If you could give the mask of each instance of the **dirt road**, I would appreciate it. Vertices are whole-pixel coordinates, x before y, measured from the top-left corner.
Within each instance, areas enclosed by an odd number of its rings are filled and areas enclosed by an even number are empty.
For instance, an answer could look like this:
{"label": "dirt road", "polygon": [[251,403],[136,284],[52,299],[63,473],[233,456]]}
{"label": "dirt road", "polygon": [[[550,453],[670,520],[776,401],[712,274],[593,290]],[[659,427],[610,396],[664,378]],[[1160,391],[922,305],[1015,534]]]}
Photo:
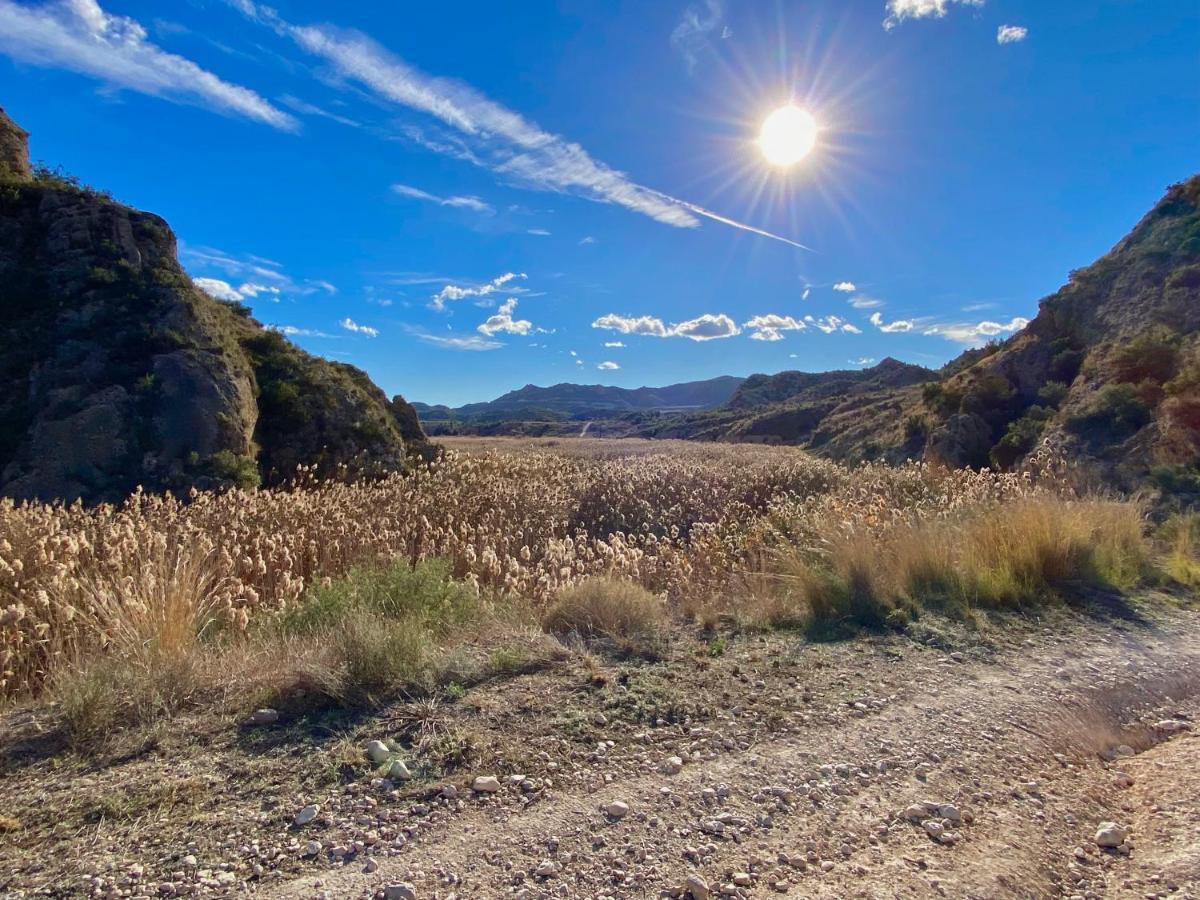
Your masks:
{"label": "dirt road", "polygon": [[[431,700],[397,703],[353,717],[337,711],[247,729],[231,718],[176,719],[132,748],[100,758],[42,751],[36,736],[8,743],[0,786],[0,811],[19,826],[0,833],[0,896],[353,898],[374,896],[432,898],[876,897],[881,898],[1200,897],[1200,737],[1190,726],[1200,709],[1200,613],[1161,599],[1138,608],[1059,611],[973,633],[930,623],[900,634],[819,645],[783,633],[725,639],[691,630],[678,632],[662,660],[650,663],[565,651],[551,666]],[[414,778],[385,779],[393,759],[372,766],[364,749],[371,739],[391,740]],[[1098,847],[1097,832],[1108,821],[1118,841],[1115,850]],[[5,727],[37,733],[36,723],[11,721]],[[494,775],[494,793],[471,789]]]}
{"label": "dirt road", "polygon": [[[692,895],[817,897],[1200,897],[1200,737],[1189,731],[1200,688],[1200,638],[1189,615],[1163,626],[1125,621],[1078,621],[1056,634],[1042,632],[1003,649],[948,654],[894,639],[836,647],[807,647],[781,657],[770,641],[733,668],[729,706],[707,725],[636,728],[594,716],[598,739],[613,742],[583,758],[560,759],[553,736],[529,735],[533,749],[543,748],[540,771],[496,771],[502,790],[482,795],[461,784],[455,800],[437,796],[418,805],[405,847],[366,875],[362,860],[277,884],[264,891],[270,897],[355,896],[391,885],[393,896],[441,897],[681,897],[690,876]],[[1131,829],[1120,850],[1101,850],[1096,829],[1107,820]],[[1178,724],[1147,727],[1169,718]]]}

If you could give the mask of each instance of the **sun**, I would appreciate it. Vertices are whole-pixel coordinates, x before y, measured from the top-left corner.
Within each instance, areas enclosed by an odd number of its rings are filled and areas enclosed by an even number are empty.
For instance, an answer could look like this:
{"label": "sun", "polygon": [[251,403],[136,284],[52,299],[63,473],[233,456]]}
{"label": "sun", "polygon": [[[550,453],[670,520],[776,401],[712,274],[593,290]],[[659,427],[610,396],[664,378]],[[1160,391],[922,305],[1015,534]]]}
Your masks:
{"label": "sun", "polygon": [[819,129],[817,121],[808,111],[792,105],[786,105],[772,112],[763,123],[758,141],[763,156],[772,165],[782,168],[790,167],[805,158],[814,149]]}

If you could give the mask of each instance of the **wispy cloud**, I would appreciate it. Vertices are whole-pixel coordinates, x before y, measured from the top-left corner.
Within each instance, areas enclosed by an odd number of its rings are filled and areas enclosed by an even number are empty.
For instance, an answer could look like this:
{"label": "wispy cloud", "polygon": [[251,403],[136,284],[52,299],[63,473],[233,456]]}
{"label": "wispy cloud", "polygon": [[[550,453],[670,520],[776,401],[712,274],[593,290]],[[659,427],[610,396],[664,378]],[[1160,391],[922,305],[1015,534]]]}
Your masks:
{"label": "wispy cloud", "polygon": [[376,328],[359,324],[348,317],[343,319],[339,323],[340,327],[349,332],[360,334],[373,338],[378,337],[380,332]]}
{"label": "wispy cloud", "polygon": [[699,55],[710,43],[711,34],[722,26],[724,14],[721,0],[703,0],[703,2],[690,3],[685,9],[680,20],[670,35],[670,43],[673,49],[681,55],[689,72],[693,72],[699,60]]}
{"label": "wispy cloud", "polygon": [[770,342],[783,340],[783,331],[806,330],[807,326],[805,322],[789,316],[782,316],[774,314],[756,316],[744,323],[744,327],[752,330],[750,337],[755,340]]}
{"label": "wispy cloud", "polygon": [[527,233],[534,236],[550,236],[551,232],[545,229],[541,228],[532,228],[527,230]]}
{"label": "wispy cloud", "polygon": [[[238,256],[210,247],[181,244],[179,250],[180,257],[189,270],[215,270],[244,282],[237,290],[243,297],[253,297],[263,293],[279,294],[284,293],[300,296],[305,296],[320,292],[337,294],[336,286],[323,279],[306,279],[297,281],[283,271],[280,263],[251,254]],[[192,279],[200,286],[200,281],[206,281],[212,289],[219,290],[218,280],[227,285],[229,281],[210,277]]]}
{"label": "wispy cloud", "polygon": [[478,326],[477,331],[490,337],[498,333],[506,333],[520,335],[528,335],[533,329],[532,323],[527,320],[514,320],[513,315],[518,303],[517,299],[509,297],[500,307],[496,313]]}
{"label": "wispy cloud", "polygon": [[483,284],[468,286],[449,284],[444,287],[432,298],[430,306],[439,311],[444,310],[447,302],[460,300],[471,297],[486,297],[498,291],[516,292],[517,289],[505,287],[515,279],[524,279],[528,277],[523,273],[515,273],[509,272],[498,276],[490,281]]}
{"label": "wispy cloud", "polygon": [[110,85],[178,102],[187,102],[227,114],[239,116],[287,131],[299,131],[299,122],[252,90],[226,81],[186,58],[167,52],[148,40],[147,30],[133,18],[109,14],[94,0],[58,0],[36,7],[0,0],[0,52],[32,65],[63,68],[96,78]]}
{"label": "wispy cloud", "polygon": [[936,325],[924,331],[924,335],[938,335],[953,341],[970,345],[979,344],[1000,336],[1012,334],[1024,328],[1029,324],[1029,320],[1023,317],[1015,317],[1004,323],[987,320],[974,324],[962,324]]}
{"label": "wispy cloud", "polygon": [[804,322],[816,328],[826,334],[831,334],[837,332],[860,334],[861,330],[852,324],[835,315],[830,315],[818,318],[807,314],[804,318]]}
{"label": "wispy cloud", "polygon": [[397,183],[392,185],[391,189],[395,194],[412,199],[428,202],[444,207],[465,209],[487,215],[494,214],[494,208],[477,196],[469,195],[458,195],[443,197],[409,185]]}
{"label": "wispy cloud", "polygon": [[267,328],[290,337],[302,336],[307,337],[332,338],[336,336],[316,330],[306,328],[302,328],[286,324],[284,325],[268,325]]}
{"label": "wispy cloud", "polygon": [[865,357],[861,357],[856,359],[850,359],[849,361],[852,365],[861,366],[868,366],[873,364],[876,362],[876,358]]}
{"label": "wispy cloud", "polygon": [[887,333],[902,333],[912,331],[915,326],[914,322],[910,320],[896,320],[889,323],[884,321],[882,316],[879,312],[875,312],[870,316],[869,321],[882,332]]}
{"label": "wispy cloud", "polygon": [[859,294],[849,299],[848,302],[854,309],[875,309],[883,306],[884,304],[882,300]]}
{"label": "wispy cloud", "polygon": [[583,246],[587,245],[596,244],[596,239],[592,236],[588,235],[583,238],[579,241],[579,245]]}
{"label": "wispy cloud", "polygon": [[299,26],[286,21],[272,9],[249,0],[227,0],[246,15],[295,41],[302,49],[328,62],[344,79],[362,84],[384,99],[435,118],[450,133],[431,137],[420,129],[410,130],[407,136],[430,149],[462,159],[534,189],[573,194],[599,202],[615,204],[671,226],[688,228],[697,227],[702,217],[805,249],[798,243],[632,181],[625,174],[591,157],[583,147],[543,128],[523,116],[495,102],[468,85],[448,79],[432,77],[416,69],[361,32],[325,26]]}
{"label": "wispy cloud", "polygon": [[857,287],[853,282],[847,281],[842,281],[833,285],[833,290],[838,292],[849,293],[853,293],[857,291]]}
{"label": "wispy cloud", "polygon": [[296,112],[306,115],[328,119],[349,127],[362,128],[362,123],[348,117],[329,111],[291,95],[283,95],[278,98],[279,102]]}
{"label": "wispy cloud", "polygon": [[616,362],[610,361],[604,361],[597,365],[597,369],[602,370],[617,370],[621,367]]}
{"label": "wispy cloud", "polygon": [[626,345],[621,341],[610,341],[604,343],[604,347],[609,348],[624,348]]}
{"label": "wispy cloud", "polygon": [[1028,29],[1022,26],[1006,25],[999,26],[997,33],[997,43],[1001,45],[1016,43],[1023,41],[1028,37]]}
{"label": "wispy cloud", "polygon": [[424,342],[448,349],[466,351],[489,351],[502,348],[505,344],[477,334],[460,335],[456,334],[444,335],[436,335],[416,329],[408,329],[412,334]]}
{"label": "wispy cloud", "polygon": [[984,5],[985,0],[887,0],[886,8],[888,15],[884,22],[885,29],[891,30],[906,19],[941,18],[947,14],[949,8],[956,3],[961,5],[979,7]]}

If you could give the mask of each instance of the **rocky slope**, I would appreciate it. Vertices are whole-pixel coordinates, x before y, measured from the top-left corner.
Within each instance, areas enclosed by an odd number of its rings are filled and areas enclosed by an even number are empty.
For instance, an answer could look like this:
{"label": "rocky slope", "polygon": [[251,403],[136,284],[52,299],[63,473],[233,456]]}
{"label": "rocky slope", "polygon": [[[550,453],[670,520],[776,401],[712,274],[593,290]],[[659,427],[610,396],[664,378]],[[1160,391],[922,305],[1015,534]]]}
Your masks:
{"label": "rocky slope", "polygon": [[0,396],[0,494],[17,498],[118,500],[139,485],[154,490],[256,483],[287,478],[299,463],[314,464],[324,469],[403,466],[409,444],[425,441],[414,412],[399,397],[392,402],[358,369],[312,357],[249,317],[247,310],[212,300],[196,288],[177,262],[175,237],[162,218],[127,207],[72,180],[30,167],[25,133],[0,110]]}

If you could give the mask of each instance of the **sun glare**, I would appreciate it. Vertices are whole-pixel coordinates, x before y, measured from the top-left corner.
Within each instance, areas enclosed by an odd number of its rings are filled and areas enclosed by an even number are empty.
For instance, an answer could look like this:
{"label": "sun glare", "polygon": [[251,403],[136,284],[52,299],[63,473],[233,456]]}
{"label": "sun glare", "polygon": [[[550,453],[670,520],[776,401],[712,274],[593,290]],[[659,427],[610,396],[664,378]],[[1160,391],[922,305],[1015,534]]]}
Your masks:
{"label": "sun glare", "polygon": [[815,119],[808,111],[788,104],[772,112],[763,123],[758,141],[759,146],[766,160],[773,165],[782,168],[790,167],[805,158],[814,148],[819,127]]}

